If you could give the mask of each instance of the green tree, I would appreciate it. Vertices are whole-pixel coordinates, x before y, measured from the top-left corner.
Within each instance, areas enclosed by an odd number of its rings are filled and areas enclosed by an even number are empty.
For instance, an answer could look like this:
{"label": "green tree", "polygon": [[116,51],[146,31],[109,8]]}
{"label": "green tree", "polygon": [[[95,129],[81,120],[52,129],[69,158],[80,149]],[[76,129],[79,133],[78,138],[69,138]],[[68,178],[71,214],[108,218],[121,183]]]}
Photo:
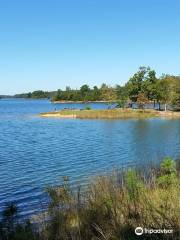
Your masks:
{"label": "green tree", "polygon": [[172,89],[173,84],[173,80],[170,76],[166,75],[164,76],[163,76],[157,81],[156,86],[156,96],[157,100],[159,103],[159,110],[161,109],[160,104],[162,103],[164,104],[164,108],[165,112],[167,109],[167,105],[171,102],[173,94],[173,87]]}
{"label": "green tree", "polygon": [[176,172],[176,167],[175,163],[171,158],[167,157],[166,157],[161,164],[160,169],[160,175],[157,179],[157,183],[161,186],[165,188],[169,187],[170,186],[176,186],[174,185],[178,184],[178,180]]}
{"label": "green tree", "polygon": [[147,73],[147,77],[145,79],[143,83],[143,88],[142,86],[144,94],[149,101],[154,101],[154,109],[155,107],[155,103],[157,99],[157,94],[156,85],[158,80],[156,76],[156,72],[153,70],[149,69]]}
{"label": "green tree", "polygon": [[84,101],[89,100],[88,97],[90,93],[90,89],[88,85],[86,84],[84,85],[82,85],[80,89],[80,91],[82,98]]}
{"label": "green tree", "polygon": [[41,90],[38,90],[33,92],[32,91],[31,98],[39,99],[40,98],[47,98],[48,97],[47,93]]}
{"label": "green tree", "polygon": [[148,100],[144,93],[139,93],[137,98],[137,102],[138,106],[140,109],[144,109],[146,104],[148,103]]}
{"label": "green tree", "polygon": [[100,91],[97,86],[94,86],[92,92],[93,97],[93,101],[97,101],[100,100],[101,95],[100,97]]}
{"label": "green tree", "polygon": [[173,110],[178,111],[180,111],[180,77],[175,77],[175,83],[174,90],[172,98],[171,104],[173,108]]}
{"label": "green tree", "polygon": [[126,85],[127,90],[128,88],[128,93],[130,100],[133,100],[131,101],[136,102],[138,97],[138,94],[144,92],[144,87],[143,85],[148,72],[149,70],[150,72],[150,68],[148,67],[143,67],[145,66],[141,67],[140,67],[137,73],[134,74],[133,77],[131,77]]}
{"label": "green tree", "polygon": [[116,85],[115,90],[116,90],[117,100],[117,107],[124,108],[128,100],[128,92],[126,87],[124,86]]}
{"label": "green tree", "polygon": [[116,92],[114,88],[110,87],[107,85],[103,83],[101,86],[100,90],[101,94],[101,99],[105,101],[113,101],[117,99],[117,97]]}

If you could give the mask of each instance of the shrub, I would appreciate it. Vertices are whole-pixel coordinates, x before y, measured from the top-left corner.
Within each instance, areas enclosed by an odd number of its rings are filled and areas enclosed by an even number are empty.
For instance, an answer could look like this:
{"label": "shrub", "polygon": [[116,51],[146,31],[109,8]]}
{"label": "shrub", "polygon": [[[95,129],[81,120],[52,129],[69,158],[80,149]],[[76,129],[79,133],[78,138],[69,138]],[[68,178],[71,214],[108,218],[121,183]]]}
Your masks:
{"label": "shrub", "polygon": [[91,110],[91,107],[89,106],[87,106],[83,109],[87,110]]}
{"label": "shrub", "polygon": [[160,169],[160,175],[157,179],[157,183],[162,187],[164,187],[166,188],[170,186],[174,186],[174,185],[178,184],[178,180],[176,171],[176,167],[175,163],[171,158],[167,157],[168,158],[165,158],[161,164]]}

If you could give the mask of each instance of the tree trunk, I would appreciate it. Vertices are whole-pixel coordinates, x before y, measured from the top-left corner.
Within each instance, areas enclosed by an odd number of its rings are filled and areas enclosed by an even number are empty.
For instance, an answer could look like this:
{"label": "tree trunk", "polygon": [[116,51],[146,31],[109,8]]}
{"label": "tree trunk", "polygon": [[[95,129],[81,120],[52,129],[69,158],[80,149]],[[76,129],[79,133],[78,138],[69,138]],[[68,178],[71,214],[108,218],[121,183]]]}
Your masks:
{"label": "tree trunk", "polygon": [[154,99],[154,103],[153,107],[155,110],[155,105],[156,103]]}
{"label": "tree trunk", "polygon": [[164,110],[167,111],[167,104],[165,102]]}
{"label": "tree trunk", "polygon": [[159,112],[161,109],[161,105],[159,101],[158,105],[159,103]]}

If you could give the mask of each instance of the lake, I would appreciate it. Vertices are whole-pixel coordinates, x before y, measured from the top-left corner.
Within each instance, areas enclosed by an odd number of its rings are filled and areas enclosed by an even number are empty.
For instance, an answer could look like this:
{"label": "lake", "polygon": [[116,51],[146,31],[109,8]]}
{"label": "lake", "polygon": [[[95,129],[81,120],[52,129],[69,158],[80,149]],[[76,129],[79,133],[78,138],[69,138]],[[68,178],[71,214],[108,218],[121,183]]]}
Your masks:
{"label": "lake", "polygon": [[[63,108],[83,108],[85,104],[53,104],[46,100],[1,99],[0,102],[0,210],[1,212],[6,203],[12,201],[16,202],[25,217],[35,213],[44,206],[44,188],[49,185],[53,185],[58,184],[61,180],[62,176],[69,176],[72,185],[82,184],[86,184],[88,179],[95,175],[103,173],[115,168],[139,166],[138,167],[145,168],[152,164],[158,164],[160,160],[166,156],[176,158],[180,158],[180,120],[155,119],[141,120],[92,120],[44,118],[39,117],[37,113]],[[99,109],[108,108],[107,103],[92,103],[91,107]]]}

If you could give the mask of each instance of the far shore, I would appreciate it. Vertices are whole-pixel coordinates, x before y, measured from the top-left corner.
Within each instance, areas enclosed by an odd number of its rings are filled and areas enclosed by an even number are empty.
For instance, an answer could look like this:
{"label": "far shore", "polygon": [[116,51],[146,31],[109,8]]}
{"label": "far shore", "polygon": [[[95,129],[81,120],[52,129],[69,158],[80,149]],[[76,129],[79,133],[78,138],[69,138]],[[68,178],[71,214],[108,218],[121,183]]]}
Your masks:
{"label": "far shore", "polygon": [[143,110],[139,109],[132,109],[128,108],[126,109],[115,109],[95,110],[76,110],[66,109],[57,111],[42,113],[39,115],[42,117],[46,117],[65,118],[69,118],[88,119],[135,119],[156,118],[169,118],[171,119],[180,118],[180,112],[166,111],[160,111],[148,109]]}

